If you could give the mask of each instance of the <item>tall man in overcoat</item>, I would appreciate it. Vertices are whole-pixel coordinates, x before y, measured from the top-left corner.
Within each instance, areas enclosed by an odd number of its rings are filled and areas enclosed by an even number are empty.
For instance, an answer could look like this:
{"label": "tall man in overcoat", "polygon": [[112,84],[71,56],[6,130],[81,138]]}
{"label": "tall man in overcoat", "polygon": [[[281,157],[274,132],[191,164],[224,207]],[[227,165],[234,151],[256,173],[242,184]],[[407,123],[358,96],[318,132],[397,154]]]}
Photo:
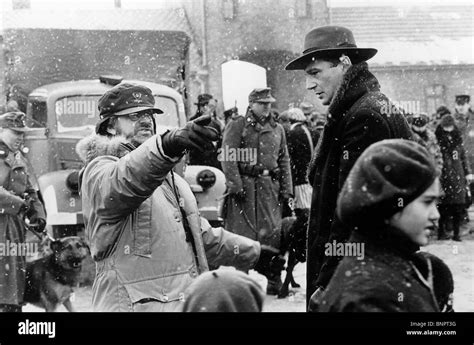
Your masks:
{"label": "tall man in overcoat", "polygon": [[[288,151],[284,129],[270,114],[271,104],[276,100],[272,97],[270,88],[259,88],[253,90],[249,95],[249,107],[245,116],[234,116],[225,129],[223,137],[222,152],[230,153],[222,156],[222,165],[226,180],[229,196],[226,201],[224,216],[226,229],[268,245],[278,248],[280,244],[280,237],[282,209],[283,204],[292,196],[293,191]],[[281,284],[280,274],[275,276],[268,274],[267,294],[277,294]]]}
{"label": "tall man in overcoat", "polygon": [[335,213],[337,197],[350,170],[361,153],[372,143],[388,138],[411,138],[411,131],[403,115],[380,90],[380,86],[374,75],[369,72],[366,61],[375,55],[378,50],[371,48],[358,48],[352,33],[349,29],[338,26],[323,26],[311,30],[305,38],[303,55],[290,62],[284,69],[289,70],[304,70],[306,74],[306,88],[313,91],[323,104],[329,106],[327,121],[308,170],[309,180],[313,187],[308,233],[307,290],[307,302],[313,293],[322,293],[334,272],[341,257],[333,256],[325,256],[325,243],[346,242],[351,231],[343,226]]}

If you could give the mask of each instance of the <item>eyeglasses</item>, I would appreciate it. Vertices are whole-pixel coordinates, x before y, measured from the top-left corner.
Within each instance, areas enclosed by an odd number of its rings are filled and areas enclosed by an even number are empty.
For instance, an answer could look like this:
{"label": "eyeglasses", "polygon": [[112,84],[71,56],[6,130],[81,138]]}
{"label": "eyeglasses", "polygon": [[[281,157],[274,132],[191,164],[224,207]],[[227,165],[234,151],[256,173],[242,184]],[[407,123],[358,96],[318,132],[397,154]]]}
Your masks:
{"label": "eyeglasses", "polygon": [[142,111],[140,112],[139,112],[128,114],[127,115],[130,120],[134,121],[134,122],[139,120],[140,118],[145,117],[145,116],[150,118],[153,119],[154,112],[150,111]]}

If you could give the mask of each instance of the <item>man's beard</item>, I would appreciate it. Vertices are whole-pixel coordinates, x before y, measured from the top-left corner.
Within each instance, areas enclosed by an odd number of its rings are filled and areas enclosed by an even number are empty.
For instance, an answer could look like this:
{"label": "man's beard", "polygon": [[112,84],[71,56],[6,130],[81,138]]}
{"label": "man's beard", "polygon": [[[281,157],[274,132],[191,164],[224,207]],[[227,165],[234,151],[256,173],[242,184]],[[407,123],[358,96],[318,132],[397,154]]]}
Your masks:
{"label": "man's beard", "polygon": [[150,123],[150,125],[144,124],[140,124],[136,129],[134,134],[131,138],[130,140],[132,144],[136,147],[140,146],[142,144],[153,135],[153,127]]}

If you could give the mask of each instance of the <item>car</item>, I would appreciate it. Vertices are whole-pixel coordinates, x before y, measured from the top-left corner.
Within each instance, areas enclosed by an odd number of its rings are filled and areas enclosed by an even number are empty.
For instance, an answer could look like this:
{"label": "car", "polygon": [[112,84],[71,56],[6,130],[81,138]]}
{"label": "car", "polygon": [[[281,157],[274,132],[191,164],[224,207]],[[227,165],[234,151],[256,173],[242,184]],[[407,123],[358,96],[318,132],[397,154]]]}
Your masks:
{"label": "car", "polygon": [[[84,226],[78,176],[83,164],[75,150],[77,141],[95,132],[95,125],[99,119],[97,104],[100,97],[108,90],[122,81],[144,85],[152,90],[157,106],[165,112],[156,116],[157,133],[162,133],[170,128],[183,126],[187,122],[183,99],[180,93],[168,86],[152,82],[133,80],[125,80],[116,76],[103,76],[96,80],[81,80],[53,83],[36,88],[29,94],[27,108],[27,127],[23,151],[28,159],[33,175],[47,214],[47,230],[56,238],[76,235]],[[212,167],[202,166],[186,166],[184,158],[173,170],[182,176],[190,185],[196,197],[201,214],[214,225],[220,224],[219,205],[225,190],[225,177],[221,171]]]}

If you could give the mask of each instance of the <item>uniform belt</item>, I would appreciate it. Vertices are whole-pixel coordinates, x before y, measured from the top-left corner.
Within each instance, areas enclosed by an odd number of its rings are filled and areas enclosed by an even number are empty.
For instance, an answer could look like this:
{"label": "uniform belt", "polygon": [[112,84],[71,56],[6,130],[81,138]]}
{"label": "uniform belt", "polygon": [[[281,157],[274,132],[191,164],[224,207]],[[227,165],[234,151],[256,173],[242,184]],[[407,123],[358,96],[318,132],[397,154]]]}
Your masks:
{"label": "uniform belt", "polygon": [[269,176],[273,178],[274,179],[279,179],[280,177],[280,168],[268,169],[264,167],[260,166],[247,164],[241,164],[243,163],[239,164],[239,171],[241,175],[245,175],[254,177],[265,176]]}

